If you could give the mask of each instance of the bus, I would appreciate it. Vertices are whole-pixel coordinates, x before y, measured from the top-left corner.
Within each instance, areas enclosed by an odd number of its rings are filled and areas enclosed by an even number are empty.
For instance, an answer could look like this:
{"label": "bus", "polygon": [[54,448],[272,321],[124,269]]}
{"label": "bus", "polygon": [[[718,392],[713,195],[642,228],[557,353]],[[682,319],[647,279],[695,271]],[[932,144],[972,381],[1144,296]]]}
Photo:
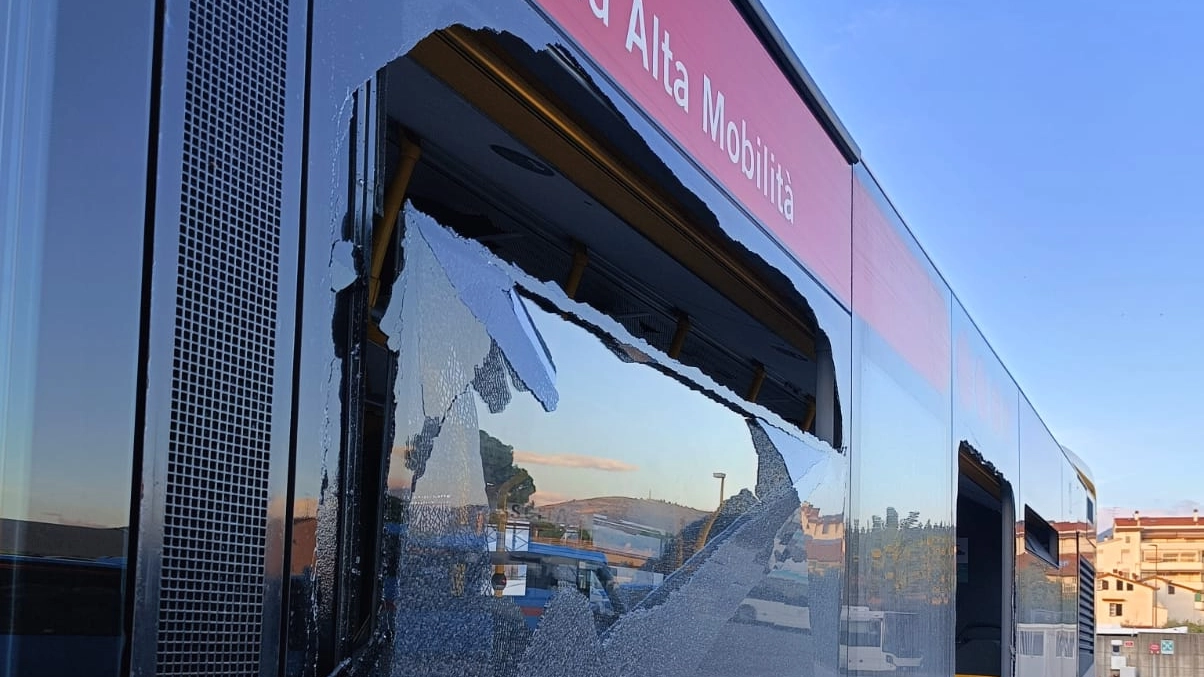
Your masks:
{"label": "bus", "polygon": [[763,582],[752,590],[737,610],[736,619],[749,623],[763,623],[800,632],[809,633],[811,628],[809,600],[806,596],[807,588],[807,581],[793,576],[770,573]]}
{"label": "bus", "polygon": [[1069,624],[1053,624],[1023,623],[1018,625],[1018,670],[1022,665],[1025,672],[1031,674],[1073,674],[1078,654],[1076,638],[1076,628]]}
{"label": "bus", "polygon": [[532,631],[538,627],[539,621],[552,597],[563,586],[584,596],[594,616],[603,618],[614,615],[615,610],[610,598],[615,589],[615,582],[605,554],[584,549],[534,542],[524,551],[508,553],[510,561],[525,569],[522,593],[514,598]]}
{"label": "bus", "polygon": [[85,674],[98,668],[113,669],[120,664],[121,644],[120,612],[121,604],[121,578],[124,562],[119,559],[74,560],[58,557],[40,557],[0,555],[0,594],[5,603],[0,623],[0,663],[14,674]]}
{"label": "bus", "polygon": [[923,661],[918,649],[921,630],[916,621],[915,614],[903,614],[896,612],[873,611],[867,607],[850,607],[842,611],[842,620],[844,624],[841,635],[840,650],[844,664],[851,673],[903,672],[914,671],[921,667]]}
{"label": "bus", "polygon": [[[937,675],[1086,677],[1093,669],[1095,487],[1089,465],[1057,440],[889,200],[852,137],[759,0],[125,0],[2,0],[0,17],[0,553],[4,558],[0,676],[85,675],[730,675],[855,673],[863,661]],[[1050,617],[1064,626],[1056,662],[1027,661],[1017,625]],[[499,553],[489,534],[498,513],[531,520],[531,543]]]}

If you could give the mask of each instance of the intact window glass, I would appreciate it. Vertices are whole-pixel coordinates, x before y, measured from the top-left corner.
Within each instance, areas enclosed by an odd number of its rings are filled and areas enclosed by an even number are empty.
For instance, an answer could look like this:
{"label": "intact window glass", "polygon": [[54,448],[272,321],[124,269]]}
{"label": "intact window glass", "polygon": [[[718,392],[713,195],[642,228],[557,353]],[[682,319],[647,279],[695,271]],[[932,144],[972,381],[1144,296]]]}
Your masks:
{"label": "intact window glass", "polygon": [[124,587],[130,510],[136,381],[142,286],[142,239],[145,223],[153,3],[93,3],[80,0],[14,0],[0,14],[0,92],[7,93],[0,116],[0,636],[0,675],[118,674],[123,640]]}

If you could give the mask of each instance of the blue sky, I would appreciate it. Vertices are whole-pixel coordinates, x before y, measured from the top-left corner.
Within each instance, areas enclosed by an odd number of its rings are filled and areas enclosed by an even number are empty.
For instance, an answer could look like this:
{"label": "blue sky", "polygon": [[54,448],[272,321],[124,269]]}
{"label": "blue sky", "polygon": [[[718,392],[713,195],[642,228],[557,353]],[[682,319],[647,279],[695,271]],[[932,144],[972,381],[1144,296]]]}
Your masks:
{"label": "blue sky", "polygon": [[[879,180],[1059,439],[1079,452],[1095,469],[1102,506],[1186,510],[1197,497],[1191,462],[1195,454],[1204,332],[1197,296],[1204,292],[1204,222],[1197,207],[1204,142],[1195,125],[1204,117],[1204,51],[1197,34],[1204,21],[1204,4],[1189,1],[1156,3],[1016,2],[989,4],[946,0],[763,0],[857,141]],[[140,251],[129,243],[141,235],[143,153],[114,153],[111,144],[83,144],[64,132],[50,146],[53,184],[77,186],[76,199],[53,201],[48,219],[47,280],[65,279],[53,265],[110,285],[81,290],[49,284],[39,292],[54,312],[42,316],[37,445],[51,489],[32,493],[55,500],[31,503],[30,514],[44,519],[67,512],[109,525],[128,517],[131,362],[136,330]],[[727,471],[729,493],[750,484],[755,467],[744,425],[701,397],[682,405],[687,421],[714,422],[715,430],[689,448],[675,448],[661,467],[636,457],[638,444],[668,445],[647,402],[670,397],[635,365],[623,371],[564,373],[565,384],[637,383],[650,400],[617,402],[609,420],[639,421],[623,431],[576,428],[588,445],[573,450],[539,437],[518,403],[511,430],[482,414],[482,426],[512,442],[541,469],[541,492],[653,494],[707,508],[715,495],[712,471]],[[72,59],[56,67],[54,123],[63,130],[132,128],[104,137],[120,145],[141,123],[122,108],[71,105],[77,100],[121,102],[129,97],[96,97],[93,63]],[[113,201],[133,211],[102,230],[84,213]],[[82,313],[99,310],[112,322],[88,323],[90,353],[75,351]],[[586,402],[569,401],[557,418],[572,426],[596,413]],[[98,180],[79,159],[82,151],[102,155],[113,169]],[[66,374],[86,373],[107,388],[103,396],[75,388]],[[620,463],[609,469],[588,468],[562,455],[587,453]],[[59,37],[86,35],[95,25],[82,20]],[[731,468],[721,461],[731,448],[747,450]],[[122,91],[138,85],[130,70]],[[103,81],[110,94],[119,81]]]}
{"label": "blue sky", "polygon": [[644,364],[623,364],[589,332],[531,305],[527,307],[557,366],[557,389],[561,397],[555,412],[547,414],[528,393],[518,393],[502,413],[491,415],[483,404],[477,406],[480,428],[515,447],[515,463],[531,471],[539,493],[536,500],[541,504],[599,496],[652,497],[708,511],[716,507],[720,487],[712,472],[726,472],[725,494],[729,496],[756,485],[757,458],[745,420],[699,392],[695,392]]}
{"label": "blue sky", "polygon": [[1204,3],[1040,2],[979,3],[903,0],[762,0],[860,147],[870,168],[1060,441],[1077,450],[1094,469],[1101,505],[1175,510],[1200,497],[1192,468],[1197,449],[1204,328],[1199,297],[1204,290],[1204,223],[1199,204],[1204,138],[1197,129],[1204,109],[1204,51],[1197,32],[1204,23]]}

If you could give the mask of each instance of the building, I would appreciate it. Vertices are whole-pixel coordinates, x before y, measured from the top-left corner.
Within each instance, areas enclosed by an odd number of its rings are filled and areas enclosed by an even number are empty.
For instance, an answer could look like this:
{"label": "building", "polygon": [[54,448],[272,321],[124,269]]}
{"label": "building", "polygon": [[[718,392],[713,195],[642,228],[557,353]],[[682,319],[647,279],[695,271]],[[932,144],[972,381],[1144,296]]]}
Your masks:
{"label": "building", "polygon": [[1197,586],[1185,585],[1160,577],[1152,577],[1142,581],[1147,585],[1152,586],[1155,590],[1155,604],[1156,608],[1163,611],[1165,616],[1165,624],[1175,625],[1179,623],[1188,622],[1197,623],[1204,622],[1204,590]]}
{"label": "building", "polygon": [[1190,516],[1144,516],[1135,511],[1132,517],[1118,517],[1110,534],[1097,545],[1096,611],[1098,624],[1144,627],[1160,627],[1170,621],[1204,621],[1204,604],[1197,595],[1204,590],[1204,526],[1197,510]]}
{"label": "building", "polygon": [[1158,576],[1185,586],[1199,588],[1204,582],[1204,525],[1197,510],[1190,516],[1143,516],[1135,511],[1132,517],[1117,517],[1110,537],[1098,542],[1097,569],[1140,580],[1149,577]]}
{"label": "building", "polygon": [[1163,627],[1167,620],[1166,608],[1158,606],[1156,588],[1149,583],[1127,579],[1112,573],[1097,575],[1095,599],[1097,627],[1111,626],[1134,627]]}
{"label": "building", "polygon": [[1116,626],[1136,628],[1160,628],[1181,623],[1204,623],[1204,591],[1197,587],[1187,586],[1159,577],[1135,580],[1108,573],[1096,578],[1095,606],[1097,615],[1097,627]]}
{"label": "building", "polygon": [[805,502],[800,508],[800,525],[806,538],[807,556],[812,567],[824,570],[839,570],[843,565],[846,555],[845,518],[844,513],[821,514],[818,508]]}

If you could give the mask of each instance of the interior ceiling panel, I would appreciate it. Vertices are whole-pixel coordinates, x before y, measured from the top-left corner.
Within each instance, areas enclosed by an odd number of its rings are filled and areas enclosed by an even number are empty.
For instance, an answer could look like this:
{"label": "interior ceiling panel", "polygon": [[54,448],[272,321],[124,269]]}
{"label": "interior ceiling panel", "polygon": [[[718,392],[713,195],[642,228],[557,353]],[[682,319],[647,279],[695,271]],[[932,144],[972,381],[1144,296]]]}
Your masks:
{"label": "interior ceiling panel", "polygon": [[[804,419],[807,395],[799,385],[814,382],[814,363],[619,218],[530,151],[437,78],[407,58],[399,60],[388,68],[388,116],[423,140],[423,160],[410,185],[410,198],[430,211],[444,209],[444,214],[432,214],[464,235],[481,239],[491,250],[539,278],[563,284],[571,267],[574,240],[586,245],[590,259],[576,298],[620,320],[632,333],[667,352],[675,329],[675,310],[690,315],[691,327],[682,360],[703,369],[742,396],[755,375],[754,361],[764,364],[769,375],[758,400],[789,419]],[[783,387],[777,380],[788,380],[794,387]],[[609,262],[622,262],[621,271]]]}

